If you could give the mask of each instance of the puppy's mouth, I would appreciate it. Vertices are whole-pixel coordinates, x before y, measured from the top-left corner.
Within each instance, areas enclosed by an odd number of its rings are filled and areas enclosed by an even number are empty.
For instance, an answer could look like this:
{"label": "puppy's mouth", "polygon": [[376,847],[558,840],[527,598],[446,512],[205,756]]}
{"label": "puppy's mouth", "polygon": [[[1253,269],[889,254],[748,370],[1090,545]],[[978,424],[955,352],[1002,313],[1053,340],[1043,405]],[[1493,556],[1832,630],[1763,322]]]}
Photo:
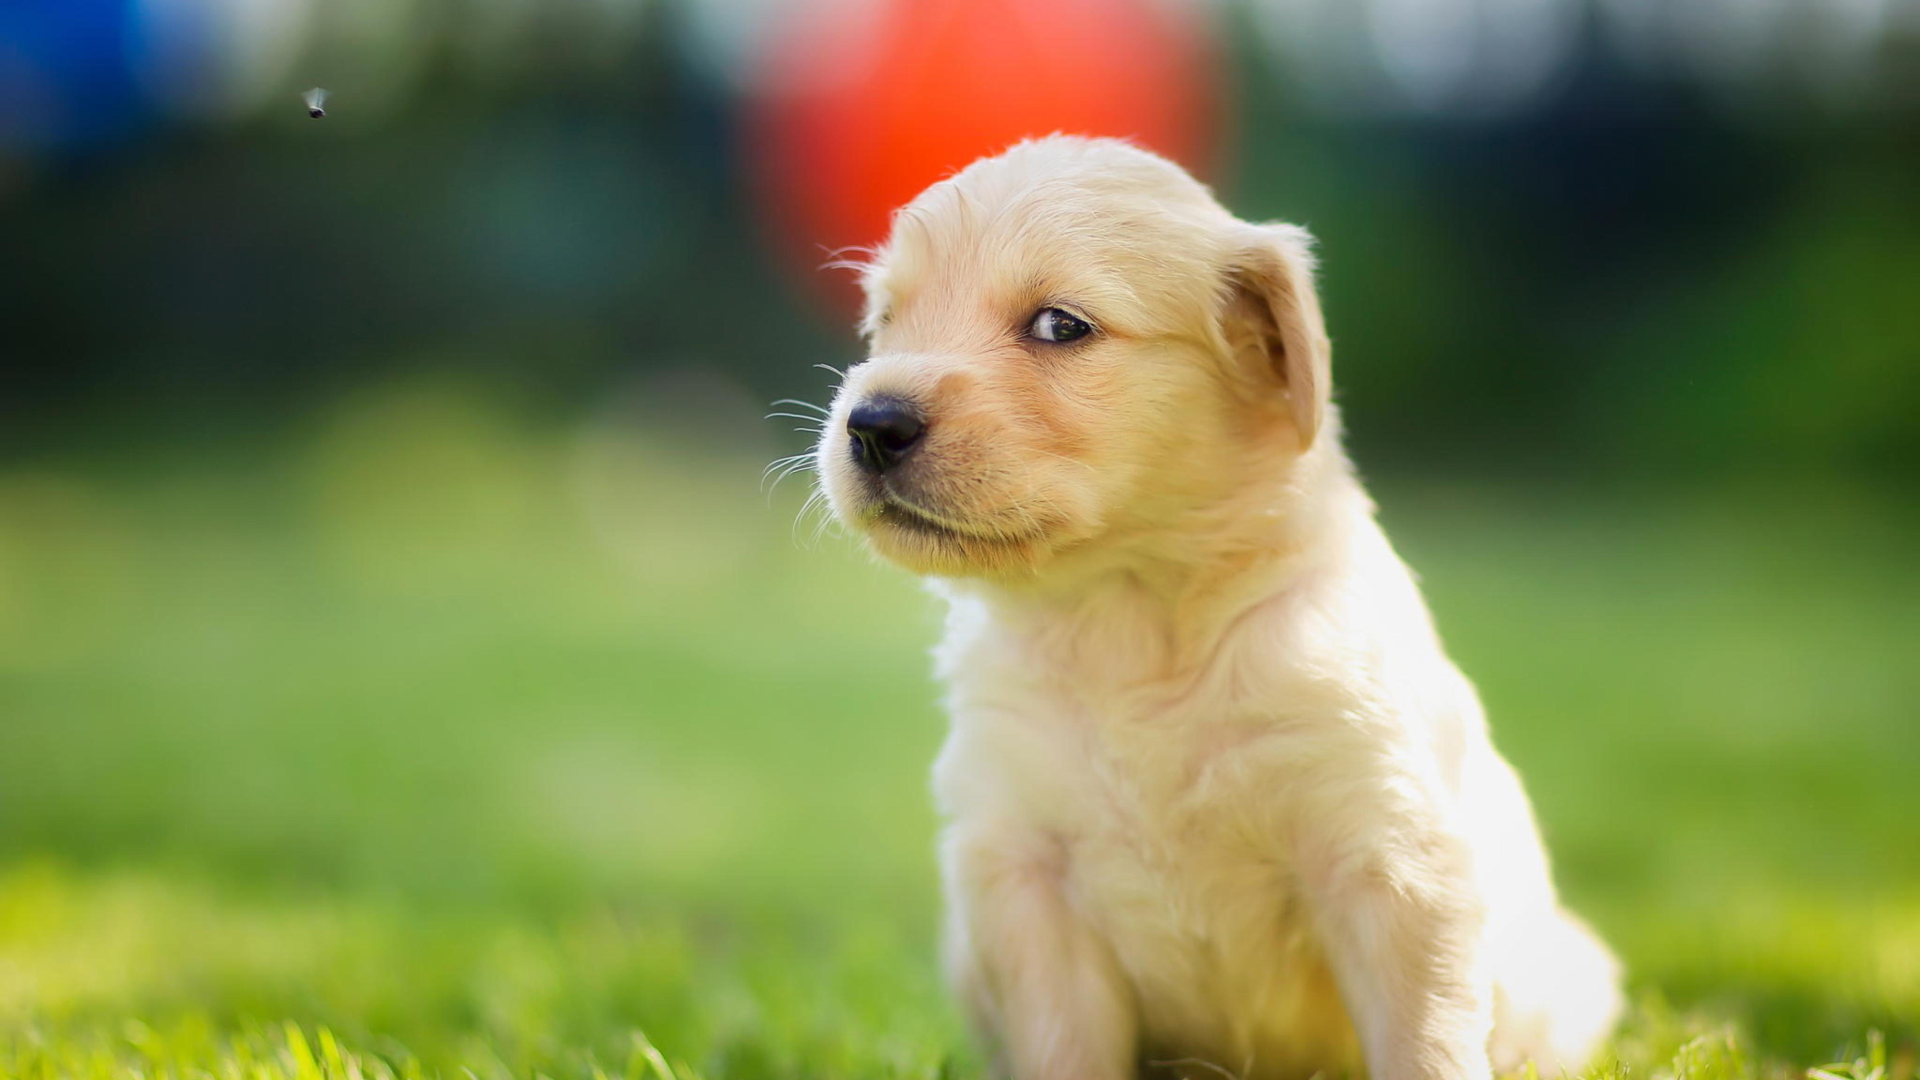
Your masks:
{"label": "puppy's mouth", "polygon": [[982,540],[990,539],[916,506],[890,491],[881,491],[869,513],[869,521],[875,524],[886,524],[908,531],[952,539]]}
{"label": "puppy's mouth", "polygon": [[875,497],[864,517],[868,526],[887,525],[908,532],[936,539],[973,544],[987,543],[996,544],[1018,543],[1033,539],[1032,535],[1015,535],[999,529],[989,530],[971,526],[924,507],[884,486],[875,493]]}

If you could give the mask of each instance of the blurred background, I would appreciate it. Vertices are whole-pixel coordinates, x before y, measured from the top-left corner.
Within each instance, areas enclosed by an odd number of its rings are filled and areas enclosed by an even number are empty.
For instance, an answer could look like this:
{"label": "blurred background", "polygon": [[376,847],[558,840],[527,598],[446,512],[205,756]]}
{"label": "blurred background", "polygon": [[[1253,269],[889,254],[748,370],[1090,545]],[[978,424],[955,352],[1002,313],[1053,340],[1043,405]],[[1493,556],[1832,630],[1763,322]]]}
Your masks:
{"label": "blurred background", "polygon": [[402,1043],[437,1068],[567,1070],[636,1023],[678,1060],[717,1075],[885,1075],[973,1068],[933,977],[933,823],[923,778],[942,729],[924,654],[938,627],[933,603],[803,508],[806,476],[766,486],[765,464],[808,445],[806,411],[858,355],[849,275],[819,269],[838,250],[879,240],[891,207],[975,156],[1050,130],[1131,136],[1194,167],[1241,216],[1302,221],[1319,236],[1337,382],[1355,454],[1538,805],[1566,893],[1627,956],[1646,1033],[1666,1007],[1732,1021],[1765,1053],[1809,1063],[1878,1026],[1910,1054],[1920,1002],[1920,4],[1910,0],[156,0],[152,0],[0,1],[0,1065],[105,1023],[117,1054],[279,1018]]}

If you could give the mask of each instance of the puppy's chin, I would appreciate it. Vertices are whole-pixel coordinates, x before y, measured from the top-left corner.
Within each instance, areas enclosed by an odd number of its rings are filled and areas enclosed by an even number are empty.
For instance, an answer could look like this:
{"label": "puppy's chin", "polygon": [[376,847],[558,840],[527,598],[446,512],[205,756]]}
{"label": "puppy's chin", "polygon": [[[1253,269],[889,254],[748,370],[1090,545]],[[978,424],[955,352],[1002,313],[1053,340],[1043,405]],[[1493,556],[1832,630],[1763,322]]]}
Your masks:
{"label": "puppy's chin", "polygon": [[1044,531],[1015,535],[971,529],[962,524],[940,521],[880,494],[865,500],[859,508],[836,508],[844,522],[865,536],[871,548],[881,556],[915,573],[947,577],[1016,577],[1029,575],[1045,561],[1052,548]]}

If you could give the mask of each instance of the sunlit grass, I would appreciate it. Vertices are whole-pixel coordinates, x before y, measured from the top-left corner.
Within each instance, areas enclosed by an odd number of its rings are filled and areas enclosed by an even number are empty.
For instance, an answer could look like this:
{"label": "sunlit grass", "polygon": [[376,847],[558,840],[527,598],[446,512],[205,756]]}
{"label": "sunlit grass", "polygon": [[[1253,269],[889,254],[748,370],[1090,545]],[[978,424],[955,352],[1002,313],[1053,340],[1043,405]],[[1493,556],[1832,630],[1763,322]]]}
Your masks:
{"label": "sunlit grass", "polygon": [[[977,1074],[979,1068],[941,996],[925,940],[887,915],[858,905],[840,917],[706,920],[694,912],[589,907],[560,917],[497,909],[423,908],[363,897],[249,894],[170,874],[78,874],[41,865],[16,869],[0,882],[0,1075],[193,1075],[370,1077],[423,1075],[532,1076],[930,1077]],[[1727,996],[1679,1009],[1652,985],[1701,961],[1698,947],[1682,947],[1678,965],[1655,964],[1624,1029],[1592,1076],[1724,1080],[1797,1072],[1751,1037],[1754,986],[1798,987],[1828,1016],[1804,1018],[1809,1030],[1836,1022],[1861,1025],[1822,1055],[1866,1053],[1875,1008],[1847,978],[1861,956],[1822,949],[1847,943],[1820,930],[1769,958],[1752,949],[1751,926],[1719,938],[1749,942],[1749,956],[1721,970]],[[1896,1029],[1891,1065],[1840,1072],[1848,1080],[1912,1080],[1911,1029]],[[1920,946],[1920,907],[1875,925],[1877,944],[1911,956]],[[1919,1000],[1910,970],[1896,988],[1902,1010]],[[1832,922],[1835,914],[1807,910],[1799,916]]]}
{"label": "sunlit grass", "polygon": [[[778,445],[691,454],[675,414],[728,415],[749,434],[761,410],[694,382],[574,425],[531,421],[504,395],[452,382],[417,382],[338,402],[311,425],[235,454],[135,454],[0,467],[0,1076],[358,1076],[934,1077],[980,1072],[934,972],[933,822],[923,780],[941,729],[924,658],[938,615],[911,580],[794,521],[800,484],[762,495],[758,477]],[[1379,485],[1390,528],[1422,575],[1452,647],[1486,694],[1498,740],[1528,777],[1570,898],[1626,956],[1638,1004],[1602,1073],[1691,1080],[1776,1076],[1844,1057],[1843,1080],[1910,1080],[1920,995],[1920,582],[1914,518],[1871,495],[1784,499],[1776,490],[1652,497],[1444,487],[1404,479]]]}
{"label": "sunlit grass", "polygon": [[102,1053],[121,1063],[214,1069],[246,1054],[287,1065],[289,1021],[355,1048],[367,1070],[381,1060],[398,1075],[471,1071],[482,1076],[589,1076],[596,1065],[615,1075],[636,1075],[634,1040],[643,1031],[676,1060],[720,1076],[919,1075],[939,1069],[961,1046],[918,942],[892,920],[750,918],[706,921],[697,914],[587,906],[563,916],[438,904],[428,908],[359,896],[246,893],[173,874],[78,875],[42,865],[15,870],[0,882],[0,1075],[20,1075],[19,1062],[91,1060]]}

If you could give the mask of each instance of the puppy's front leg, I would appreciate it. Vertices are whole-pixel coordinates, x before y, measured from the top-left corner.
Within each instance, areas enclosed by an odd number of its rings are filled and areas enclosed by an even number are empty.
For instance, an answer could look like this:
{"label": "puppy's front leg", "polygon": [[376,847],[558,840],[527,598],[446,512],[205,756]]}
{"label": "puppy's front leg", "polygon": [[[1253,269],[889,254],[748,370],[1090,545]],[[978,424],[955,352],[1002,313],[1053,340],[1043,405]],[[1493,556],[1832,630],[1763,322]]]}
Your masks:
{"label": "puppy's front leg", "polygon": [[1359,829],[1336,813],[1320,823],[1313,842],[1303,846],[1303,875],[1324,947],[1363,1048],[1371,1080],[1489,1080],[1492,985],[1482,954],[1484,908],[1474,889],[1466,845],[1417,813],[1406,813],[1385,827],[1376,820]]}
{"label": "puppy's front leg", "polygon": [[1058,842],[1044,837],[955,826],[945,841],[943,859],[948,905],[948,968],[960,995],[998,1054],[1003,1071],[1015,1080],[1130,1080],[1136,1069],[1136,1023],[1129,997],[1106,948],[1075,912],[1067,892],[1065,852]]}

